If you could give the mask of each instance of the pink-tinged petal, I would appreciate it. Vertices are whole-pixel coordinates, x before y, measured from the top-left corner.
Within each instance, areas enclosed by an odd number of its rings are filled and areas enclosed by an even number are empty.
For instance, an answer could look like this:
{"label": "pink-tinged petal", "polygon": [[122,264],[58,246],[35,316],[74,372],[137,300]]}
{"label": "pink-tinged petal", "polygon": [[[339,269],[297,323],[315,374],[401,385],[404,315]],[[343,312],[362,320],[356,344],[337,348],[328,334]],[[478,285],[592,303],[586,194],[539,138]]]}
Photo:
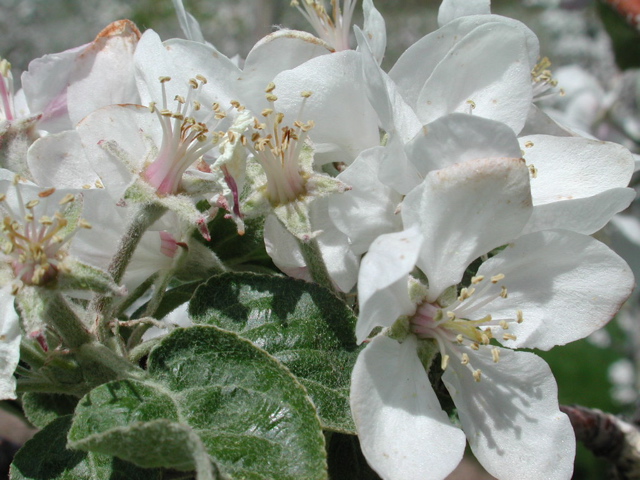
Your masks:
{"label": "pink-tinged petal", "polygon": [[45,187],[68,188],[94,188],[99,178],[92,168],[86,156],[78,134],[75,130],[67,131],[42,137],[32,144],[28,151],[27,161],[34,180],[40,186]]}
{"label": "pink-tinged petal", "polygon": [[433,301],[448,287],[459,283],[467,266],[478,257],[517,238],[528,220],[532,210],[529,186],[529,172],[523,160],[518,158],[500,158],[485,160],[472,160],[429,173],[422,184],[407,195],[402,206],[402,217],[406,226],[417,226],[425,239],[418,264],[429,280],[429,301]]}
{"label": "pink-tinged petal", "polygon": [[559,137],[544,135],[533,135],[520,138],[520,142],[526,162],[535,166],[536,175],[531,181],[532,196],[535,205],[587,197],[615,188],[627,187],[634,170],[634,158],[627,149],[618,144],[579,137]]}
{"label": "pink-tinged petal", "polygon": [[[483,26],[490,28],[494,26],[510,26],[521,31],[525,38],[526,48],[528,52],[527,63],[530,71],[536,63],[539,55],[539,44],[536,35],[524,25],[516,20],[494,15],[475,15],[471,16],[465,16],[453,21],[424,37],[407,49],[389,72],[390,77],[396,82],[399,91],[407,103],[415,109],[418,109],[418,98],[425,84],[438,65],[452,49],[478,27]],[[447,79],[444,84],[449,84]],[[468,72],[467,67],[463,71]],[[460,75],[457,71],[456,77]]]}
{"label": "pink-tinged petal", "polygon": [[359,53],[350,50],[317,57],[291,70],[284,71],[275,77],[274,82],[276,86],[274,93],[278,98],[276,105],[277,109],[285,114],[285,118],[297,119],[302,101],[301,92],[308,91],[313,93],[306,101],[301,121],[314,121],[315,125],[309,132],[309,137],[316,146],[316,161],[318,161],[318,153],[331,148],[332,152],[325,154],[322,162],[342,161],[351,164],[362,150],[380,144],[377,115],[369,103],[363,84],[361,59]]}
{"label": "pink-tinged petal", "polygon": [[451,425],[446,413],[442,410],[425,371],[416,354],[417,342],[414,336],[408,336],[402,344],[386,336],[376,336],[358,356],[352,375],[350,399],[352,412],[363,452],[370,466],[385,480],[442,480],[460,463],[465,447],[465,438],[461,430]]}
{"label": "pink-tinged petal", "polygon": [[440,118],[433,122],[424,126],[405,148],[406,155],[416,167],[421,176],[425,176],[428,172],[473,159],[505,158],[519,158],[521,153],[517,138],[512,130],[502,123],[469,114],[455,113]]}
{"label": "pink-tinged petal", "polygon": [[471,15],[487,15],[491,13],[490,8],[490,0],[443,0],[438,12],[438,24],[442,26],[460,17]]}
{"label": "pink-tinged petal", "polygon": [[139,103],[139,97],[135,81],[133,58],[137,43],[141,35],[135,24],[128,20],[120,20],[110,24],[98,34],[96,38],[76,59],[73,71],[69,78],[69,86],[67,90],[67,99],[69,115],[72,124],[74,125],[92,111],[110,104]]}
{"label": "pink-tinged petal", "polygon": [[548,365],[534,354],[500,349],[499,363],[494,363],[490,348],[482,348],[476,352],[470,351],[470,366],[482,372],[480,381],[475,381],[470,369],[453,360],[442,377],[457,407],[460,420],[474,455],[490,474],[501,480],[517,479],[528,480],[567,480],[571,478],[575,452],[575,436],[568,417],[559,411],[556,383]]}
{"label": "pink-tinged petal", "polygon": [[376,326],[391,326],[400,316],[411,314],[415,311],[416,305],[409,299],[408,288],[409,274],[414,268],[422,243],[422,237],[415,227],[404,231],[382,235],[371,244],[368,254],[362,260],[358,278],[358,289],[360,308],[360,312],[356,328],[356,336],[358,343],[364,341]]}
{"label": "pink-tinged petal", "polygon": [[63,52],[46,55],[30,62],[28,70],[22,74],[21,81],[30,112],[42,112],[43,116],[39,123],[39,128],[50,131],[61,131],[73,128],[67,109],[67,89],[70,75],[73,70],[76,57],[88,46],[84,45]]}
{"label": "pink-tinged petal", "polygon": [[631,188],[613,188],[592,196],[543,204],[534,206],[533,213],[523,233],[531,233],[542,230],[551,229],[564,229],[588,235],[592,234],[604,227],[615,214],[627,208],[635,198],[636,192]]}
{"label": "pink-tinged petal", "polygon": [[[493,301],[475,312],[470,318],[480,318],[489,313],[496,320],[517,318],[517,310],[522,312],[522,323],[511,323],[507,332],[516,336],[516,340],[509,340],[502,342],[509,347],[537,348],[545,350],[583,338],[606,324],[618,311],[623,302],[628,298],[634,287],[634,276],[627,264],[607,246],[588,236],[568,231],[542,231],[523,236],[509,244],[504,250],[481,265],[478,274],[487,277],[503,274],[505,278],[491,287],[476,298],[472,297],[466,301],[471,305],[475,302],[480,303],[493,297]],[[508,298],[499,297],[501,286],[507,287]],[[502,330],[495,326],[493,335],[502,339]]]}
{"label": "pink-tinged petal", "polygon": [[522,29],[508,24],[491,23],[480,26],[467,35],[453,47],[437,66],[422,88],[418,98],[416,110],[423,123],[428,123],[448,113],[459,112],[469,113],[503,122],[518,133],[524,126],[532,99],[531,70],[528,60],[527,36]]}
{"label": "pink-tinged petal", "polygon": [[0,369],[0,400],[16,399],[16,381],[13,375],[19,361],[20,355],[20,347],[21,333],[18,315],[14,307],[14,297],[11,293],[10,288],[6,287],[0,290]]}
{"label": "pink-tinged petal", "polygon": [[396,212],[398,205],[402,199],[401,195],[383,184],[378,178],[380,164],[386,147],[375,147],[361,153],[354,163],[341,173],[337,178],[352,188],[348,191],[328,198],[330,217],[336,225],[349,239],[354,252],[361,254],[367,251],[371,242],[380,235],[401,230],[402,226],[400,215]]}

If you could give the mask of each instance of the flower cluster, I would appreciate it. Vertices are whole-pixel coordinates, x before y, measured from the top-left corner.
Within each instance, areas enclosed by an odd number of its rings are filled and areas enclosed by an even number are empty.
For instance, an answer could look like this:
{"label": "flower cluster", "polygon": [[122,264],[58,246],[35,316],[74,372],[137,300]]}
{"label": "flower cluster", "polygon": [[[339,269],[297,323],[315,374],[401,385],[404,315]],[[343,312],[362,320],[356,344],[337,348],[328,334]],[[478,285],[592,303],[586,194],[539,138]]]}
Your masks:
{"label": "flower cluster", "polygon": [[[443,0],[438,17],[439,28],[409,47],[388,72],[381,67],[386,41],[385,23],[371,0],[363,0],[364,24],[349,41],[355,1],[331,2],[331,15],[322,1],[293,1],[319,35],[280,28],[258,42],[241,63],[226,57],[203,40],[194,19],[175,1],[187,38],[163,41],[152,29],[142,33],[126,19],[109,25],[89,44],[33,61],[22,77],[22,90],[14,96],[10,65],[0,60],[0,112],[2,244],[0,342],[0,399],[15,398],[22,385],[47,380],[49,392],[60,386],[42,370],[19,367],[21,341],[50,360],[53,351],[102,344],[124,358],[140,346],[149,325],[165,326],[158,309],[167,290],[185,281],[204,282],[208,276],[242,266],[244,255],[223,259],[203,244],[217,241],[219,221],[231,224],[238,235],[258,236],[274,265],[285,274],[322,285],[342,299],[357,298],[356,342],[365,344],[352,370],[350,406],[362,449],[369,464],[383,479],[443,479],[459,464],[467,443],[486,470],[498,479],[569,479],[572,474],[575,440],[569,419],[559,410],[555,380],[543,359],[517,348],[547,349],[586,337],[612,319],[635,285],[626,262],[592,236],[632,202],[636,193],[628,187],[635,161],[627,148],[579,135],[535,106],[541,97],[559,93],[534,33],[518,21],[491,14],[488,1]],[[129,317],[145,301],[144,316]],[[119,329],[125,326],[134,330],[124,338]]]}

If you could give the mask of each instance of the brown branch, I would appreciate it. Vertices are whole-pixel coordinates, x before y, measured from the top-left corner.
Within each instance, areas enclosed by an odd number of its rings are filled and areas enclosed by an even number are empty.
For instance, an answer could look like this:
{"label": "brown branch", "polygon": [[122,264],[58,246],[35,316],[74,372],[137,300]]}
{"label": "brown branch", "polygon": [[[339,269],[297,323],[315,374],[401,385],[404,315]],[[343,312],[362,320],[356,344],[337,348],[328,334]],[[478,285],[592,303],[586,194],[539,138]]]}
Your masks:
{"label": "brown branch", "polygon": [[640,429],[634,424],[623,420],[613,415],[594,409],[578,406],[560,406],[560,410],[568,415],[576,435],[576,439],[580,441],[596,455],[602,457],[611,463],[614,469],[614,478],[620,480],[640,479]]}

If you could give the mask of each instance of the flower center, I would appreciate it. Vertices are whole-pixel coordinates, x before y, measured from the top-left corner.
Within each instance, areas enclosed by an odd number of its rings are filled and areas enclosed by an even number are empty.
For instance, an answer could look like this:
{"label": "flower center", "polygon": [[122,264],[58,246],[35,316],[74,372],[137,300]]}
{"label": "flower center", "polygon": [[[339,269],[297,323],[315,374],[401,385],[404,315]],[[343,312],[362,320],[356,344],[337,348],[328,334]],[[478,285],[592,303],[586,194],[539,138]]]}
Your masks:
{"label": "flower center", "polygon": [[11,72],[11,64],[5,59],[0,59],[0,120],[11,120],[15,119],[14,105],[13,100],[13,80]]}
{"label": "flower center", "polygon": [[221,135],[214,133],[210,138],[206,135],[209,131],[206,123],[214,117],[219,122],[227,116],[217,103],[212,106],[212,110],[203,121],[197,121],[194,116],[201,108],[201,104],[196,98],[201,88],[208,81],[202,76],[198,75],[195,79],[190,79],[188,93],[186,98],[179,95],[175,96],[176,107],[173,111],[168,108],[165,83],[171,80],[170,77],[159,77],[162,85],[162,108],[158,108],[154,101],[149,106],[150,111],[158,116],[163,132],[162,142],[157,158],[144,169],[142,176],[146,181],[156,189],[159,195],[177,194],[181,187],[182,176],[187,169],[218,143]]}
{"label": "flower center", "polygon": [[10,264],[17,279],[28,285],[43,285],[53,280],[57,275],[61,262],[67,255],[65,246],[79,228],[92,228],[85,220],[79,219],[75,227],[70,227],[67,218],[71,204],[77,199],[71,194],[65,195],[59,202],[60,209],[51,217],[45,215],[36,220],[36,211],[42,200],[50,196],[55,192],[53,188],[39,192],[38,197],[25,203],[20,188],[17,178],[14,183],[20,213],[15,213],[6,201],[6,194],[0,195],[0,204],[4,214],[1,227],[2,235],[2,250],[5,256],[5,261]]}
{"label": "flower center", "polygon": [[349,35],[353,13],[356,5],[356,0],[344,0],[344,9],[341,9],[338,0],[331,0],[332,12],[332,17],[328,14],[322,0],[302,0],[302,2],[296,0],[292,0],[291,5],[296,7],[313,27],[319,37],[326,42],[337,51],[349,50]]}
{"label": "flower center", "polygon": [[475,380],[480,382],[482,371],[472,367],[469,351],[477,351],[483,348],[491,348],[492,359],[496,364],[500,359],[500,352],[498,348],[490,344],[497,330],[502,330],[502,340],[515,340],[516,336],[506,331],[511,323],[521,323],[523,319],[522,311],[518,310],[514,318],[493,319],[491,315],[487,315],[478,320],[470,320],[466,318],[498,298],[507,298],[508,292],[504,285],[499,285],[500,291],[494,295],[482,295],[493,285],[500,283],[506,277],[500,274],[492,277],[487,282],[483,276],[472,277],[472,286],[461,289],[457,300],[444,309],[436,303],[424,303],[419,306],[415,314],[410,320],[410,331],[422,339],[433,339],[437,344],[441,354],[441,368],[445,370],[452,358],[469,368]]}
{"label": "flower center", "polygon": [[276,112],[274,103],[278,98],[272,93],[276,86],[271,82],[266,89],[266,97],[270,107],[263,110],[264,124],[257,117],[254,119],[253,132],[250,139],[246,144],[258,163],[262,166],[267,178],[267,197],[273,206],[283,205],[293,201],[306,192],[305,186],[306,180],[300,167],[300,156],[309,131],[313,126],[313,120],[305,123],[298,120],[302,115],[307,98],[311,96],[311,92],[302,92],[303,99],[297,120],[293,122],[293,126],[283,125],[284,117],[283,113]]}

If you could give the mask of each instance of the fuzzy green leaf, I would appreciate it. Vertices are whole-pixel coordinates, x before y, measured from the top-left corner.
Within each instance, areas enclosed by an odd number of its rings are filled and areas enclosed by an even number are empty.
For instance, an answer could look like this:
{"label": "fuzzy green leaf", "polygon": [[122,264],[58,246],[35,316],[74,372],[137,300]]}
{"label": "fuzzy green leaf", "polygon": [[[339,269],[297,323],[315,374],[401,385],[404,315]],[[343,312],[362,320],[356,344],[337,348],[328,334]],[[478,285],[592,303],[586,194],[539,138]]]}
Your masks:
{"label": "fuzzy green leaf", "polygon": [[115,455],[145,467],[162,466],[185,470],[197,468],[199,478],[220,478],[208,458],[232,478],[253,479],[326,479],[325,453],[321,427],[313,406],[304,389],[287,370],[265,352],[233,333],[204,325],[175,331],[163,340],[150,354],[148,362],[151,381],[115,381],[96,388],[80,401],[69,436],[70,445],[76,448]]}
{"label": "fuzzy green leaf", "polygon": [[350,308],[328,290],[319,286],[290,278],[244,273],[226,273],[211,278],[197,290],[191,301],[189,311],[194,323],[216,325],[224,329],[234,331],[265,350],[285,364],[306,388],[313,400],[325,429],[349,433],[355,433],[348,402],[350,375],[359,350],[355,341],[354,331],[356,319]]}
{"label": "fuzzy green leaf", "polygon": [[16,455],[11,468],[10,479],[15,480],[100,480],[106,479],[115,480],[160,480],[163,476],[163,471],[158,469],[143,469],[117,458],[106,455],[69,449],[65,447],[67,434],[71,424],[71,415],[57,418],[25,444]]}

